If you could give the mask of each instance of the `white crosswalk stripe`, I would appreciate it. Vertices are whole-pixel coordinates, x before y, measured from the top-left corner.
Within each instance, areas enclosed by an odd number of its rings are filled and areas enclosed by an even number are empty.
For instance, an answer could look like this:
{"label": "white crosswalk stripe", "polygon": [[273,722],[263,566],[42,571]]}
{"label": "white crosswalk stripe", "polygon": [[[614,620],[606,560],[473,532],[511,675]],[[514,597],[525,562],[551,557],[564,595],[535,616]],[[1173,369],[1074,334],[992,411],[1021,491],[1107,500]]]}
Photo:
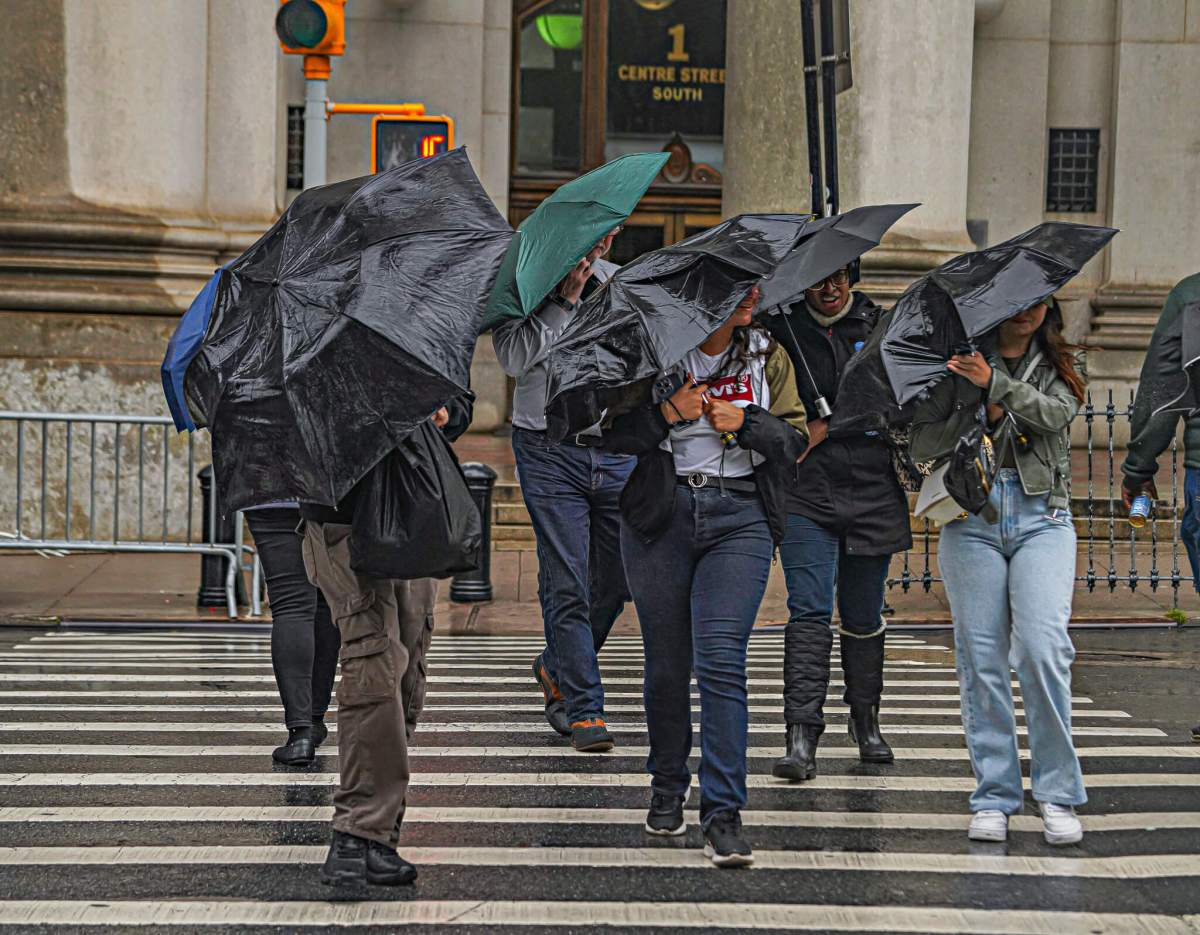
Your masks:
{"label": "white crosswalk stripe", "polygon": [[[288,892],[307,893],[324,853],[331,791],[337,782],[336,703],[329,712],[330,740],[310,771],[274,769],[269,750],[284,736],[265,632],[57,630],[0,648],[0,932],[37,926],[298,931],[347,926],[494,929],[784,931],[1001,932],[1061,935],[1082,931],[1196,934],[1200,920],[1160,901],[1163,887],[1193,887],[1200,876],[1200,815],[1192,793],[1200,784],[1200,746],[1179,746],[1106,696],[1077,695],[1073,727],[1093,803],[1082,816],[1090,845],[1064,851],[1043,846],[1036,812],[1012,817],[1010,850],[967,845],[965,799],[974,786],[962,733],[952,652],[923,635],[889,633],[883,730],[896,739],[894,767],[862,766],[847,735],[840,679],[831,679],[819,776],[800,785],[779,781],[767,773],[782,736],[782,634],[777,630],[754,635],[750,654],[749,805],[742,817],[755,846],[756,870],[749,876],[719,874],[700,856],[695,793],[688,804],[689,837],[667,846],[641,833],[649,792],[639,637],[613,637],[602,656],[609,723],[619,745],[607,754],[579,754],[548,729],[529,667],[542,642],[535,637],[434,636],[427,702],[411,753],[413,779],[401,851],[423,869],[417,889],[398,902],[366,892],[350,902],[247,896],[247,881],[288,880]],[[1022,702],[1014,680],[1021,759],[1029,762]],[[980,909],[974,881],[985,881],[997,908]],[[1041,880],[1054,881],[1054,899],[1025,898]],[[1099,886],[1121,888],[1121,898],[1095,903]],[[52,881],[70,874],[71,899]],[[137,891],[119,882],[134,873]]]}

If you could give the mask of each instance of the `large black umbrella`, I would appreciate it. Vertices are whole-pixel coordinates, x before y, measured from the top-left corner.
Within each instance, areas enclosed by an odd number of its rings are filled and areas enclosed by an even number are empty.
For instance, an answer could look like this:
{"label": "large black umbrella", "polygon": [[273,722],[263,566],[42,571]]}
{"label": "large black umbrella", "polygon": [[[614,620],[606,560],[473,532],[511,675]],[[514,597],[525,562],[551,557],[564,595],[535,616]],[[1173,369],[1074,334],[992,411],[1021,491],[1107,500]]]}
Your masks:
{"label": "large black umbrella", "polygon": [[840,214],[812,220],[805,229],[802,249],[793,250],[764,283],[761,307],[768,309],[789,304],[801,298],[806,289],[842,268],[879,244],[884,234],[902,216],[918,206],[914,204],[866,205]]}
{"label": "large black umbrella", "polygon": [[907,408],[947,374],[946,362],[960,346],[980,339],[1005,320],[1046,299],[1065,284],[1117,233],[1116,229],[1063,222],[1047,222],[993,247],[956,257],[915,281],[904,293],[859,354],[851,359],[842,376],[830,431],[872,430],[906,419]]}
{"label": "large black umbrella", "polygon": [[454,397],[467,392],[471,355],[489,290],[512,232],[478,181],[463,148],[429,159],[409,162],[380,174],[304,191],[265,235],[223,272],[203,346],[186,372],[186,401],[196,422],[211,429],[217,480],[227,509],[238,509],[273,501],[297,499],[332,505],[421,422]]}
{"label": "large black umbrella", "polygon": [[549,357],[547,421],[551,436],[559,439],[596,423],[604,411],[618,412],[644,396],[647,382],[670,368],[726,321],[752,287],[772,273],[796,246],[809,223],[809,216],[784,214],[738,215],[674,245],[647,253],[619,270],[577,310]]}

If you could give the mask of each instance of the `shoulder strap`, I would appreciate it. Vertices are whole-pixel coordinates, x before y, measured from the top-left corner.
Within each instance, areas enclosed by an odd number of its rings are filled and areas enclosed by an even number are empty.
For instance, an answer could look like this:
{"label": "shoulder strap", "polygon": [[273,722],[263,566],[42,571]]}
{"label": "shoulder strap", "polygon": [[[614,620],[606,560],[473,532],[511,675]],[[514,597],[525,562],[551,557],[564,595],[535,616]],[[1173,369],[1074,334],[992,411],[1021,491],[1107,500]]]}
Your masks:
{"label": "shoulder strap", "polygon": [[1028,382],[1036,369],[1043,359],[1044,353],[1042,350],[1038,350],[1028,364],[1021,377],[1021,382]]}

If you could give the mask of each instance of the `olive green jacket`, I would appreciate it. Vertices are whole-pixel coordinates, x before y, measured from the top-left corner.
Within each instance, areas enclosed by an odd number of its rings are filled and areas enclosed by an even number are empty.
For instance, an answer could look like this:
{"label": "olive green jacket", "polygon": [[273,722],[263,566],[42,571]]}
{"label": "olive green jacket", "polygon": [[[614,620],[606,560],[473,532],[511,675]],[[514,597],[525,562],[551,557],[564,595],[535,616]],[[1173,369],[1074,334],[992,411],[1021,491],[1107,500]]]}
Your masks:
{"label": "olive green jacket", "polygon": [[[1013,446],[1014,458],[1026,495],[1049,495],[1049,509],[1068,509],[1071,470],[1069,427],[1081,405],[1044,355],[1026,382],[1021,380],[1038,348],[1032,345],[1012,376],[998,354],[988,354],[992,375],[985,401],[1003,406],[1007,415],[992,433],[998,460],[1003,458],[1006,447]],[[974,422],[980,390],[966,380],[952,375],[934,387],[929,399],[918,407],[911,429],[910,452],[915,461],[943,460],[951,453],[958,440]],[[1017,435],[1024,435],[1029,442],[1024,451],[1014,443]]]}

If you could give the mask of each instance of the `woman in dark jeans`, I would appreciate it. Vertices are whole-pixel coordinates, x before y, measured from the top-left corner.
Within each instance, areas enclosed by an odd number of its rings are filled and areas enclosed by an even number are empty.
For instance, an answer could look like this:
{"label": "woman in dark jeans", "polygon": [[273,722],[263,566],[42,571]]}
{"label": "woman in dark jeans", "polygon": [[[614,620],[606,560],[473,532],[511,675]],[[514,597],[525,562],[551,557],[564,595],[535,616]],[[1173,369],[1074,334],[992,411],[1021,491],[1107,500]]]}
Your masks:
{"label": "woman in dark jeans", "polygon": [[[773,776],[804,781],[816,775],[816,748],[825,726],[823,711],[829,686],[835,597],[839,614],[840,654],[845,683],[844,700],[850,709],[849,730],[864,763],[891,763],[894,754],[879,730],[878,713],[882,694],[885,627],[881,615],[890,556],[911,546],[908,504],[893,467],[893,454],[886,437],[875,433],[827,436],[828,419],[809,418],[810,445],[788,496],[787,534],[779,550],[788,590],[789,619],[785,633],[784,692],[786,752],[773,766]],[[811,417],[819,396],[836,410],[837,384],[846,364],[865,343],[882,312],[863,292],[851,292],[850,270],[843,268],[807,290],[802,301],[766,318],[769,329],[795,362],[799,394]]]}
{"label": "woman in dark jeans", "polygon": [[761,329],[750,326],[758,295],[756,287],[722,327],[685,358],[686,376],[675,374],[673,395],[616,419],[606,437],[606,448],[638,455],[638,463],[621,498],[621,543],[627,578],[639,615],[645,654],[644,700],[650,743],[647,766],[652,778],[652,800],[644,829],[651,834],[678,835],[684,832],[683,806],[691,782],[687,761],[692,748],[691,675],[694,670],[701,698],[700,819],[706,841],[705,853],[717,866],[742,866],[753,862],[751,847],[742,836],[740,812],[746,803],[746,753],[748,724],[746,659],[749,636],[765,589],[773,551],[784,530],[784,494],[799,456],[805,450],[804,419],[789,358]]}
{"label": "woman in dark jeans", "polygon": [[272,614],[271,655],[276,683],[284,709],[288,740],[272,752],[273,760],[287,766],[309,766],[329,732],[323,720],[329,705],[338,661],[340,636],[331,619],[330,610],[319,590],[309,582],[302,559],[301,538],[296,532],[301,519],[298,506],[282,504],[249,510],[244,514],[262,562]]}

